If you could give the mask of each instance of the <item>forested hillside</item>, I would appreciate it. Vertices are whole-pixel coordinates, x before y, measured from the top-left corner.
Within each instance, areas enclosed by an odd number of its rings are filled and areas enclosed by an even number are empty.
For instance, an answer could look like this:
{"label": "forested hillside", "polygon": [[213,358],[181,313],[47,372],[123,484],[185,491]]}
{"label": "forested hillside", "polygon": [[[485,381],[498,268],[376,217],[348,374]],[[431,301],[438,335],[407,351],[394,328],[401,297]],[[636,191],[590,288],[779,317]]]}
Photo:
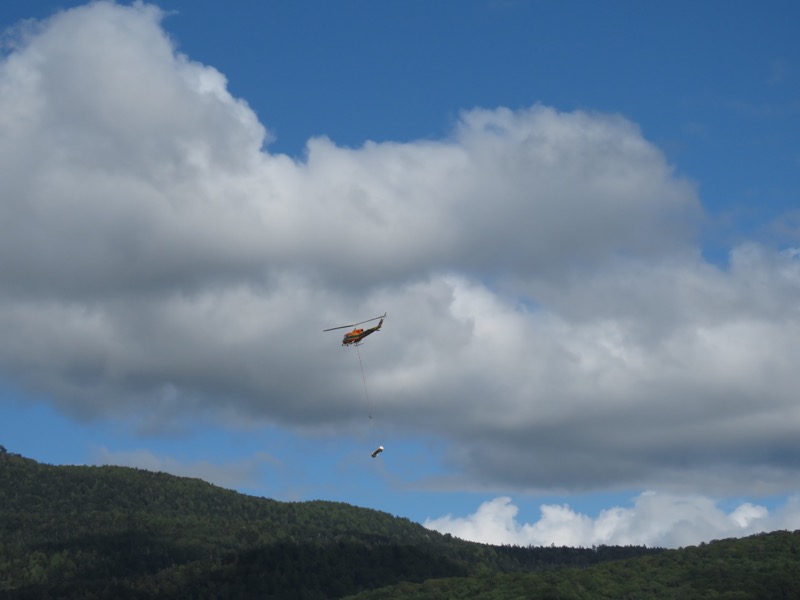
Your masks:
{"label": "forested hillside", "polygon": [[[689,576],[702,587],[705,576],[692,552],[707,552],[718,545],[677,551],[631,547],[601,547],[588,549],[500,547],[466,542],[425,529],[420,525],[382,512],[324,501],[289,503],[248,496],[213,486],[200,480],[120,467],[49,466],[0,449],[0,598],[338,598],[357,593],[375,593],[359,597],[451,597],[484,597],[486,586],[496,591],[496,598],[517,597],[523,589],[549,589],[550,598],[603,597],[562,595],[563,577],[572,582],[565,590],[590,590],[598,582],[631,581],[645,568],[657,574],[671,571],[681,585]],[[769,561],[768,573],[784,570],[793,577],[778,579],[777,589],[790,589],[797,576],[797,535],[765,536],[763,550],[736,554],[739,567],[755,556]],[[696,569],[690,573],[677,568],[682,563],[672,556],[692,556],[684,566]],[[716,557],[718,573],[729,563],[727,557]],[[753,540],[729,541],[731,551]],[[623,559],[649,561],[640,563],[614,562]],[[653,576],[652,581],[677,581]]]}
{"label": "forested hillside", "polygon": [[435,600],[447,598],[493,600],[524,599],[571,600],[616,600],[620,599],[675,600],[725,599],[732,600],[779,600],[800,598],[800,532],[775,532],[746,538],[717,541],[696,547],[665,551],[656,555],[599,564],[586,568],[566,568],[549,572],[504,574],[494,573],[479,577],[438,579],[419,583],[405,583],[352,596],[348,600],[385,600],[398,599]]}

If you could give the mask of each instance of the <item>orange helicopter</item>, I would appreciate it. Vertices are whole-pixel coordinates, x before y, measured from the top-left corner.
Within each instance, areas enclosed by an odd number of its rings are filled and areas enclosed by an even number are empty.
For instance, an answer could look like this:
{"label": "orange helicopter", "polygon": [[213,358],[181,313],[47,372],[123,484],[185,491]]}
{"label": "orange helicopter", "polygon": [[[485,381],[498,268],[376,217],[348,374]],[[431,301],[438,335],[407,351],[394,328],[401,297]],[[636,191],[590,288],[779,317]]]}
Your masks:
{"label": "orange helicopter", "polygon": [[[353,324],[336,327],[323,330],[324,332],[351,327],[355,327],[353,330],[345,334],[342,341],[342,345],[345,346],[353,344],[358,345],[364,338],[373,333],[380,330],[387,313],[384,313],[384,315]],[[367,329],[358,328],[359,325],[377,320],[380,319],[379,323],[375,326]]]}

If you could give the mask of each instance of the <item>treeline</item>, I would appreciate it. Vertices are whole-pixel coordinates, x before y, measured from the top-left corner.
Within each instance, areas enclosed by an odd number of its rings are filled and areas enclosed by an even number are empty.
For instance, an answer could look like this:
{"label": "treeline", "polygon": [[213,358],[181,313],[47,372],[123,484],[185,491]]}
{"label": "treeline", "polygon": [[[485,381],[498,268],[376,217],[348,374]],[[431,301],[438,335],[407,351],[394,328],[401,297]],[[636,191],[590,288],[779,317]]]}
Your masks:
{"label": "treeline", "polygon": [[599,564],[583,569],[567,568],[545,573],[493,573],[478,577],[437,579],[419,583],[404,583],[351,596],[347,600],[389,600],[398,599],[435,600],[446,598],[494,600],[523,599],[574,600],[616,600],[620,599],[683,600],[719,599],[726,600],[786,600],[800,597],[800,531],[754,535],[748,538],[717,541],[696,547],[665,551],[654,555]]}
{"label": "treeline", "polygon": [[[625,560],[661,560],[672,552],[644,547],[528,548],[470,543],[429,530],[416,523],[378,511],[323,501],[292,503],[248,496],[193,479],[129,468],[43,465],[0,448],[0,598],[16,599],[27,598],[336,598],[378,590],[373,597],[420,597],[439,586],[452,587],[454,596],[439,589],[440,597],[488,597],[463,595],[487,585],[498,590],[532,584],[531,574],[540,574],[540,584],[569,572],[588,574],[603,566],[625,565]],[[597,571],[605,578],[615,578],[615,572]],[[582,597],[551,594],[543,597]]]}

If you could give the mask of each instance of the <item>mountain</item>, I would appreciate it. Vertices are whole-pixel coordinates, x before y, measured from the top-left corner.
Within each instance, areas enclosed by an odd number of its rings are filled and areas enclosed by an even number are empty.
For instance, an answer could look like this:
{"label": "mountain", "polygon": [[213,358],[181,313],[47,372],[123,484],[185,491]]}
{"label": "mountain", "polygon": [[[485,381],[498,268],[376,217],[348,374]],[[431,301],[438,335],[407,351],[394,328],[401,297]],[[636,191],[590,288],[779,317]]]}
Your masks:
{"label": "mountain", "polygon": [[[526,548],[470,543],[429,530],[416,523],[381,512],[333,502],[283,502],[244,495],[197,480],[124,467],[49,466],[6,451],[0,445],[0,598],[12,600],[27,598],[269,598],[328,599],[360,594],[359,598],[403,598],[486,597],[485,588],[498,591],[497,598],[525,597],[576,598],[606,596],[562,595],[575,590],[591,590],[594,582],[642,581],[630,574],[646,569],[660,586],[693,581],[700,586],[720,583],[699,567],[705,564],[691,552],[709,557],[711,573],[722,573],[727,565],[752,564],[751,580],[760,581],[761,568],[780,589],[799,593],[776,597],[800,597],[797,568],[800,551],[800,537],[787,533],[723,542],[730,557],[716,544],[676,551],[638,547],[556,548]],[[546,595],[519,595],[521,589],[550,590]],[[758,541],[757,552],[735,550]],[[688,563],[672,557],[692,556]],[[573,583],[562,589],[564,576]]]}
{"label": "mountain", "polygon": [[585,600],[645,599],[650,600],[697,600],[713,598],[719,600],[786,600],[800,598],[800,531],[784,532],[757,535],[746,538],[716,541],[696,547],[665,551],[655,555],[598,564],[585,568],[568,568],[542,573],[489,574],[478,577],[435,579],[419,583],[405,583],[349,596],[346,600],[380,600],[397,599],[436,600],[446,598],[494,600],[518,599]]}

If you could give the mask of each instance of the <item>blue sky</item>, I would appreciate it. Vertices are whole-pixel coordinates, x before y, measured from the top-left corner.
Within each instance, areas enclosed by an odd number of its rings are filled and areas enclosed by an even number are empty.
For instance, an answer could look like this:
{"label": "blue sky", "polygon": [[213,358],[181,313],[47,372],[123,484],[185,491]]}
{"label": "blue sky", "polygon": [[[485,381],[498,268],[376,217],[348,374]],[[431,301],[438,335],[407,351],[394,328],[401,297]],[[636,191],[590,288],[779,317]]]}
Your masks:
{"label": "blue sky", "polygon": [[[469,2],[218,2],[165,0],[159,3],[5,2],[0,9],[0,161],[6,174],[0,187],[0,442],[10,450],[52,464],[122,464],[198,477],[243,492],[285,500],[328,499],[383,510],[465,538],[496,543],[592,545],[600,542],[678,546],[763,530],[800,528],[800,409],[795,401],[800,292],[800,46],[795,31],[800,9],[794,2],[564,3],[488,0]],[[383,330],[369,338],[357,354],[323,329],[389,312]],[[375,460],[368,455],[380,443],[387,450]]]}

